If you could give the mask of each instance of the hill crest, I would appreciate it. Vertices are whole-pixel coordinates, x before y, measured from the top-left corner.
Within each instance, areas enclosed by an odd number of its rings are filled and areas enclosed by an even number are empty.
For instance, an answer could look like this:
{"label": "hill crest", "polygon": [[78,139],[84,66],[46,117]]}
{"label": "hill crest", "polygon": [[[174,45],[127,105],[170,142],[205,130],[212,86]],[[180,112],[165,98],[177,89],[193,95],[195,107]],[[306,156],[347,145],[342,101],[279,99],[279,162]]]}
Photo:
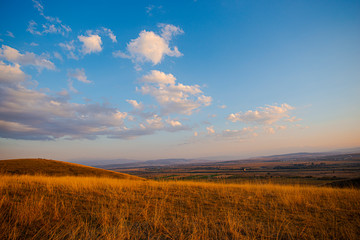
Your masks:
{"label": "hill crest", "polygon": [[143,180],[143,178],[127,174],[86,166],[74,163],[71,163],[54,160],[37,158],[33,159],[20,159],[0,160],[0,174],[17,175],[35,175],[58,176],[78,176],[101,177],[105,177],[121,179]]}

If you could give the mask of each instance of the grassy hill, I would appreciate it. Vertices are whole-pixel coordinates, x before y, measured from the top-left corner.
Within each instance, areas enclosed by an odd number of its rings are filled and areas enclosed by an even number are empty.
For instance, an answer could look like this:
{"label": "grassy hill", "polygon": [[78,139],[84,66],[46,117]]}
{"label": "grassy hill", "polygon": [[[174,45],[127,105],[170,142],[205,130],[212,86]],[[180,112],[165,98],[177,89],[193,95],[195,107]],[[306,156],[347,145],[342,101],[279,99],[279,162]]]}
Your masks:
{"label": "grassy hill", "polygon": [[201,239],[357,239],[360,234],[360,191],[356,189],[344,189],[308,186],[261,184],[229,184],[209,183],[138,181],[124,179],[84,177],[67,177],[16,175],[1,175],[0,180],[0,239]]}
{"label": "grassy hill", "polygon": [[52,160],[40,159],[15,159],[11,160],[0,160],[0,174],[13,175],[34,175],[57,176],[73,176],[104,177],[122,179],[128,179],[139,180],[143,178],[130,175],[112,171],[90,167],[78,164],[64,162]]}
{"label": "grassy hill", "polygon": [[162,182],[150,180],[146,181],[135,181],[141,178],[119,173],[75,164],[43,159],[18,159],[0,161],[0,205],[0,239],[180,239],[224,239],[357,239],[360,235],[360,190],[353,188],[316,187],[312,186],[247,183],[233,184],[202,182],[172,181]]}

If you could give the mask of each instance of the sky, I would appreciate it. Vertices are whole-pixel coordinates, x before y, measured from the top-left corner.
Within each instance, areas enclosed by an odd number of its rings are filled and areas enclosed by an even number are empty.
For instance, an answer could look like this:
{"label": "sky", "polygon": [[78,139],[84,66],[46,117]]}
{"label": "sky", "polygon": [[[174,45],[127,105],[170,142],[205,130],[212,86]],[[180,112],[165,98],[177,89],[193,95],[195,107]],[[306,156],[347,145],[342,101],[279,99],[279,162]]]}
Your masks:
{"label": "sky", "polygon": [[242,0],[126,1],[80,1],[0,0],[0,158],[42,157],[61,160],[122,159],[144,160],[166,158],[211,158],[226,159],[296,152],[315,152],[360,146],[360,1],[280,1]]}

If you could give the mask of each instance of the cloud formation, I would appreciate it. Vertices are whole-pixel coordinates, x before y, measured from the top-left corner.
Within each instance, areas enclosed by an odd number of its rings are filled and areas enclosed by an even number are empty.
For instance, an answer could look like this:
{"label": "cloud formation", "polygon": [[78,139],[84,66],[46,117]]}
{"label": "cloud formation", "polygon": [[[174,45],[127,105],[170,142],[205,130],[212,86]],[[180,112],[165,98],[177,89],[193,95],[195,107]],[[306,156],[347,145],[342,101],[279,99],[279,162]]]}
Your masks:
{"label": "cloud formation", "polygon": [[178,57],[182,56],[177,47],[175,46],[172,50],[169,46],[169,43],[173,36],[183,33],[183,30],[173,25],[167,24],[160,24],[160,36],[152,31],[148,31],[144,30],[140,32],[139,37],[130,41],[127,45],[127,49],[128,55],[120,51],[114,52],[114,57],[130,58],[135,63],[151,62],[155,65],[161,62],[164,56],[169,56]]}
{"label": "cloud formation", "polygon": [[39,2],[35,0],[33,0],[34,6],[38,11],[39,13],[46,21],[45,23],[41,24],[42,30],[38,30],[37,28],[38,24],[33,20],[29,21],[27,31],[35,35],[43,35],[48,33],[65,35],[67,33],[71,31],[70,27],[62,23],[62,22],[59,18],[55,17],[48,16],[44,14],[44,9],[43,5]]}
{"label": "cloud formation", "polygon": [[11,38],[15,38],[14,34],[12,32],[8,31],[7,32],[5,35],[11,37]]}
{"label": "cloud formation", "polygon": [[26,77],[25,73],[20,69],[20,65],[19,64],[9,65],[6,64],[2,61],[0,61],[0,83],[10,83],[10,84],[24,81]]}
{"label": "cloud formation", "polygon": [[231,114],[226,118],[229,120],[233,122],[240,122],[257,124],[264,125],[270,125],[284,118],[290,117],[289,116],[289,111],[294,109],[293,107],[285,103],[284,103],[279,106],[273,105],[268,105],[264,107],[258,107],[257,110],[249,110],[245,113],[241,112]]}
{"label": "cloud formation", "polygon": [[22,54],[17,50],[6,45],[2,45],[2,48],[0,48],[0,59],[4,59],[9,62],[16,64],[25,65],[31,65],[36,67],[40,70],[44,68],[51,70],[55,70],[55,65],[51,61],[47,59],[43,56],[39,56],[35,54],[30,52],[26,52]]}
{"label": "cloud formation", "polygon": [[86,83],[91,83],[91,81],[87,79],[84,69],[71,69],[69,70],[68,71],[68,77],[70,78],[74,78],[81,82]]}
{"label": "cloud formation", "polygon": [[[129,128],[126,125],[126,121],[133,121],[133,117],[126,112],[124,112],[106,103],[91,103],[81,104],[70,102],[70,98],[69,93],[65,90],[59,93],[53,94],[36,90],[25,87],[27,78],[25,74],[20,68],[20,64],[6,64],[0,60],[0,137],[5,138],[32,140],[52,140],[60,138],[73,139],[95,139],[99,136],[106,136],[110,138],[130,139],[139,136],[153,134],[158,131],[169,131],[171,132],[190,129],[182,125],[179,121],[172,119],[163,120],[162,117],[155,114],[145,119],[138,126]],[[84,81],[88,81],[82,69],[76,69],[73,71],[69,71],[69,77]],[[127,100],[135,107],[142,105],[134,100]]]}
{"label": "cloud formation", "polygon": [[103,26],[101,30],[111,39],[113,43],[117,43],[117,41],[116,37],[112,31],[113,30],[104,27]]}
{"label": "cloud formation", "polygon": [[79,41],[81,41],[83,45],[82,48],[82,53],[86,55],[87,54],[99,52],[103,51],[102,50],[102,41],[100,36],[95,34],[89,34],[88,36],[84,36],[82,35],[78,36]]}
{"label": "cloud formation", "polygon": [[254,131],[258,128],[246,127],[239,130],[233,130],[227,129],[223,131],[219,137],[236,140],[237,139],[243,139],[248,138],[252,136],[254,137],[258,135]]}
{"label": "cloud formation", "polygon": [[132,105],[134,109],[139,110],[143,110],[144,107],[142,103],[140,102],[135,101],[137,100],[126,100],[128,103]]}
{"label": "cloud formation", "polygon": [[182,114],[191,115],[193,112],[201,107],[210,105],[213,98],[203,95],[198,85],[184,85],[180,83],[176,83],[176,78],[171,74],[166,74],[162,72],[153,69],[150,73],[142,77],[141,80],[144,84],[139,90],[142,94],[147,94],[153,96],[161,107],[163,114],[177,113]]}

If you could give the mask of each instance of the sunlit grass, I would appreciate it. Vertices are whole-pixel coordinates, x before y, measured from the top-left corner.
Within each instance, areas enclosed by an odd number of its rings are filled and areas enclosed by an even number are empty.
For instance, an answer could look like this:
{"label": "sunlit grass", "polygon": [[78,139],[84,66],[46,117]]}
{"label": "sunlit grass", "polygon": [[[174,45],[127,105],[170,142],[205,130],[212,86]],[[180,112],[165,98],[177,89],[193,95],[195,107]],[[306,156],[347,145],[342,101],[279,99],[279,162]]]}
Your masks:
{"label": "sunlit grass", "polygon": [[227,184],[196,182],[163,182],[87,177],[68,177],[26,176],[0,176],[0,239],[166,239],[357,239],[360,234],[360,191],[356,189],[343,189],[267,184]]}

